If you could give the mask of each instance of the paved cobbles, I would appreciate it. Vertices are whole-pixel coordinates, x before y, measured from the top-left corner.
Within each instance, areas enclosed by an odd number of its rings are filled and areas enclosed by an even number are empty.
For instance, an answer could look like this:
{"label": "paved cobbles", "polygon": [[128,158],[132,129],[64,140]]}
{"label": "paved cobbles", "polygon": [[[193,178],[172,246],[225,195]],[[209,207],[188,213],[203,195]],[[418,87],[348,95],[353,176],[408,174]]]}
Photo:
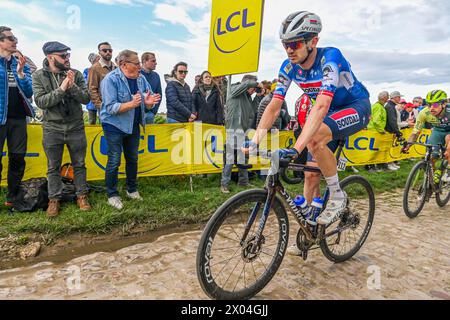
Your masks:
{"label": "paved cobbles", "polygon": [[[319,250],[311,252],[306,262],[298,257],[286,256],[278,272],[265,289],[257,295],[256,299],[450,299],[450,257],[449,253],[450,237],[450,207],[439,209],[432,199],[418,218],[411,220],[404,215],[401,206],[401,194],[384,194],[377,197],[377,209],[373,228],[364,246],[354,258],[341,264],[333,264],[324,257]],[[128,247],[113,253],[98,253],[78,258],[63,264],[42,263],[31,267],[0,271],[0,299],[204,299],[205,295],[198,284],[195,266],[195,259],[200,233],[196,231],[180,234],[174,234],[161,237],[155,242]],[[291,244],[296,234],[295,222],[291,222]]]}

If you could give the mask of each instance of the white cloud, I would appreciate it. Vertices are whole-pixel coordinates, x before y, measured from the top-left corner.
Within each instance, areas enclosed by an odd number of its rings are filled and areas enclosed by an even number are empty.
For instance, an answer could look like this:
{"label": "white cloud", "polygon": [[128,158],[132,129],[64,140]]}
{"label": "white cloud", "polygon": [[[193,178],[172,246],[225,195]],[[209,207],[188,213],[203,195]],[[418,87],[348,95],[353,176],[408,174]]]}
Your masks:
{"label": "white cloud", "polygon": [[[450,2],[439,0],[382,0],[375,2],[366,0],[346,1],[319,0],[312,2],[295,2],[291,0],[266,0],[265,5],[259,73],[259,80],[276,78],[280,66],[286,55],[279,42],[278,33],[280,23],[290,12],[305,10],[313,11],[320,15],[324,26],[319,46],[335,46],[341,49],[350,62],[356,75],[370,90],[373,98],[383,89],[404,91],[408,95],[425,95],[427,90],[440,87],[449,91],[450,57],[450,29],[447,25],[450,18]],[[177,61],[186,61],[189,65],[188,81],[192,86],[194,77],[208,67],[208,55],[211,0],[164,0],[160,1],[138,0],[90,0],[104,5],[133,6],[153,5],[153,16],[141,23],[149,38],[158,40],[145,44],[141,39],[121,38],[98,31],[98,38],[110,40],[116,50],[131,48],[141,53],[148,50],[156,52],[158,60],[157,71],[162,75],[169,72]],[[7,20],[12,13],[19,15],[24,22],[14,27],[14,32],[18,34],[21,48],[39,64],[43,57],[41,50],[44,41],[58,40],[72,47],[73,66],[82,69],[87,63],[87,55],[96,48],[89,48],[78,33],[60,32],[60,26],[65,24],[64,19],[68,3],[60,1],[44,2],[33,1],[26,3],[8,0],[0,0],[0,20]],[[287,98],[291,109],[301,90],[292,86]],[[157,31],[167,26],[180,30],[175,34],[161,36]],[[234,76],[233,81],[239,81],[241,76]]]}
{"label": "white cloud", "polygon": [[57,28],[64,24],[64,20],[61,18],[61,14],[57,14],[57,13],[47,9],[40,4],[36,2],[32,2],[24,4],[16,1],[2,0],[0,3],[0,12],[3,11],[4,13],[8,12],[15,13],[13,14],[19,16],[27,23],[31,23],[41,27],[39,28],[46,27]]}
{"label": "white cloud", "polygon": [[95,2],[100,4],[113,5],[126,5],[130,6],[141,5],[150,5],[154,4],[154,2],[149,0],[92,0]]}

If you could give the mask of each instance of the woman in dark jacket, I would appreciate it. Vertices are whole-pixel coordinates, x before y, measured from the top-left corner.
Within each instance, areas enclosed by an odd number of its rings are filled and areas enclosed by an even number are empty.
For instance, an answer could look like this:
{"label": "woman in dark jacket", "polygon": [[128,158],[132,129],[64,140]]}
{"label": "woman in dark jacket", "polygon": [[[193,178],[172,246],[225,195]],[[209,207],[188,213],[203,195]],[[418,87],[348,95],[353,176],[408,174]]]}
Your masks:
{"label": "woman in dark jacket", "polygon": [[187,64],[183,62],[180,62],[175,65],[171,75],[173,77],[167,79],[166,95],[167,113],[167,123],[180,123],[193,122],[196,118],[192,101],[192,94],[189,85],[184,81],[188,72],[187,68]]}
{"label": "woman in dark jacket", "polygon": [[211,75],[208,71],[204,71],[201,75],[200,81],[198,85],[194,88],[193,93],[193,97],[194,109],[197,115],[197,120],[201,121],[204,123],[216,125],[223,125],[224,121],[223,116],[223,107],[221,101],[220,92],[216,85],[212,83],[212,79]]}

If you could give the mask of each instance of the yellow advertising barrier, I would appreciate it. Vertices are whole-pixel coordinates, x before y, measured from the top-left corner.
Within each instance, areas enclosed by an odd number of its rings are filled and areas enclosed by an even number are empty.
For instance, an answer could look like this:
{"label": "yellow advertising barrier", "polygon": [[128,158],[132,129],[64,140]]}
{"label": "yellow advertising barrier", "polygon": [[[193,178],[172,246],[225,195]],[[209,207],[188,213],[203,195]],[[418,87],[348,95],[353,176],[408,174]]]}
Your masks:
{"label": "yellow advertising barrier", "polygon": [[260,46],[263,16],[263,12],[264,0],[213,0],[212,5],[208,70],[215,76],[238,74],[258,71]]}
{"label": "yellow advertising barrier", "polygon": [[[222,169],[225,137],[225,127],[196,123],[174,124],[147,125],[145,135],[142,131],[139,153],[139,162],[138,173],[139,177],[191,174],[220,173]],[[393,145],[393,135],[388,134],[384,135],[364,130],[349,138],[344,149],[344,154],[348,161],[348,165],[360,165],[390,162],[412,157],[422,157],[425,152],[425,148],[418,146],[411,147],[409,155],[400,154],[401,146]],[[107,147],[101,126],[86,126],[86,133],[88,145],[86,161],[88,180],[104,180],[107,161]],[[28,152],[26,158],[26,170],[24,180],[33,178],[46,176],[47,168],[47,162],[42,143],[42,125],[28,125]],[[272,150],[293,146],[295,140],[291,131],[284,131],[271,137],[260,148]],[[268,160],[251,158],[250,163],[254,164],[254,170],[267,168]],[[419,142],[426,142],[431,130],[425,130],[419,138]],[[125,178],[125,162],[123,158],[119,176]],[[7,168],[7,149],[3,153],[3,168]],[[70,158],[66,149],[62,163],[70,162]],[[6,184],[6,170],[3,171],[2,185]],[[404,137],[408,137],[412,130],[404,130]]]}

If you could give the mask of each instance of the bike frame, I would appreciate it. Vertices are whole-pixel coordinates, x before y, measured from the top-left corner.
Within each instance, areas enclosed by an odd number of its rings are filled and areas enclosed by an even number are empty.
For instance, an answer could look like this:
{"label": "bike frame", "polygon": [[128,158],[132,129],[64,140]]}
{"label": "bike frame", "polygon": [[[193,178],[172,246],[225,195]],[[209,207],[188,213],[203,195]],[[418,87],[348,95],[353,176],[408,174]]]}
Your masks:
{"label": "bike frame", "polygon": [[[422,146],[426,147],[426,153],[423,161],[426,163],[426,168],[425,170],[426,178],[424,182],[425,194],[425,200],[428,202],[431,196],[427,190],[431,190],[431,193],[435,193],[440,191],[440,186],[434,183],[434,170],[432,162],[432,156],[433,148],[437,146],[427,144],[417,143],[413,143],[413,144]],[[443,153],[445,152],[445,147],[439,144],[440,153],[440,157],[445,161],[443,157]]]}
{"label": "bike frame", "polygon": [[[257,250],[261,243],[263,230],[264,230],[270,211],[270,209],[273,205],[277,194],[280,194],[285,202],[288,206],[290,211],[295,217],[298,224],[306,236],[308,241],[318,243],[323,239],[343,231],[346,228],[337,229],[322,237],[318,237],[318,225],[317,225],[310,229],[307,221],[295,204],[293,200],[284,187],[281,182],[278,171],[278,167],[271,163],[271,169],[267,178],[267,185],[268,195],[264,206],[263,211],[256,234],[256,245],[253,250]],[[261,207],[261,203],[257,203],[253,209],[251,214],[247,222],[241,241],[241,246],[244,243]],[[300,164],[296,164],[291,162],[285,163],[281,162],[282,165],[294,171],[299,171],[321,173],[319,168]],[[340,140],[336,152],[336,159],[339,159],[345,144],[345,140]],[[329,192],[327,188],[323,196],[325,205],[329,196]]]}

